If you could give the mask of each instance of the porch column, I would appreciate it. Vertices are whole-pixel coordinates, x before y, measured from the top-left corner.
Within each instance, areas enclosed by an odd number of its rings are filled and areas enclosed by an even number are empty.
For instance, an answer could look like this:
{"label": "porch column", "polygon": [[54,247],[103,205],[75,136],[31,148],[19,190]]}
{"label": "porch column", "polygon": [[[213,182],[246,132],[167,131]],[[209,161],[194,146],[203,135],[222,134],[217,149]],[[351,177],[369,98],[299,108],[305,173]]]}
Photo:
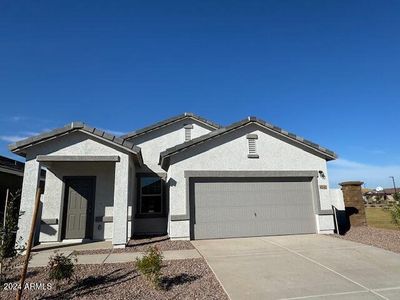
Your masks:
{"label": "porch column", "polygon": [[16,239],[16,246],[25,246],[25,244],[28,240],[31,223],[32,220],[35,201],[36,192],[39,185],[40,179],[40,164],[35,158],[30,160],[26,161],[25,165],[23,181],[21,199],[20,208],[20,212],[21,216],[18,222],[18,229]]}
{"label": "porch column", "polygon": [[128,204],[129,174],[129,155],[121,155],[120,162],[116,162],[115,167],[115,176],[114,195],[113,218],[113,235],[112,242],[115,247],[124,247],[128,241]]}
{"label": "porch column", "polygon": [[359,181],[350,181],[339,183],[342,187],[342,189],[346,213],[350,226],[366,226],[367,224],[366,216],[365,211],[365,207],[363,199],[361,185],[362,187],[363,182]]}

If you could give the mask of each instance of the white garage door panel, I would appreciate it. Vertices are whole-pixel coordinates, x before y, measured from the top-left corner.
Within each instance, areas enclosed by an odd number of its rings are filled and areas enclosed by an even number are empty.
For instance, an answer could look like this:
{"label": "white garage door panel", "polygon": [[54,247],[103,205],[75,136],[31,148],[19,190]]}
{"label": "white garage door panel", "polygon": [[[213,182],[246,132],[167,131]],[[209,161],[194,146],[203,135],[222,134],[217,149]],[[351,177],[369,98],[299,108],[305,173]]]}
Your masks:
{"label": "white garage door panel", "polygon": [[286,234],[316,233],[313,204],[311,178],[260,178],[256,179],[234,178],[201,178],[193,180],[191,186],[192,208],[192,237],[196,239],[234,237],[256,236]]}

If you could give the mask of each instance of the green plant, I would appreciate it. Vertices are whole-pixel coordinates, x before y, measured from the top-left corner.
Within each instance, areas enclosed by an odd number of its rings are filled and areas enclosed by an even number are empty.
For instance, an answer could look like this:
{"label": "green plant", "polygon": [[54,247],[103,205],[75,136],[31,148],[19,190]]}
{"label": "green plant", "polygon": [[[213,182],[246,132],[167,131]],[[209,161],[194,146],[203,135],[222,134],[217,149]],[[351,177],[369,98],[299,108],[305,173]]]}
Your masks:
{"label": "green plant", "polygon": [[8,275],[16,268],[22,264],[21,254],[25,251],[25,246],[22,242],[22,237],[16,240],[15,236],[18,229],[18,220],[20,216],[19,211],[19,206],[21,191],[19,190],[9,194],[7,205],[5,209],[4,219],[0,220],[0,281],[1,285],[8,280]]}
{"label": "green plant", "polygon": [[395,204],[391,207],[390,211],[392,218],[392,223],[400,227],[400,204]]}
{"label": "green plant", "polygon": [[64,255],[63,253],[60,253],[56,250],[54,255],[50,256],[48,265],[49,271],[49,279],[59,281],[65,279],[69,279],[73,276],[74,272],[74,262],[76,263],[77,261],[76,256],[73,255],[69,257]]}
{"label": "green plant", "polygon": [[0,260],[13,257],[17,254],[17,250],[22,250],[17,241],[17,247],[15,247],[16,241],[15,237],[18,229],[19,210],[18,208],[20,200],[21,195],[21,191],[17,189],[17,191],[13,193],[9,193],[9,198],[8,200],[4,218],[6,220],[1,220],[0,229]]}
{"label": "green plant", "polygon": [[396,204],[400,204],[400,192],[395,193],[393,195],[393,199],[398,203]]}
{"label": "green plant", "polygon": [[161,272],[163,256],[160,250],[155,246],[148,248],[145,254],[142,258],[136,258],[136,266],[140,273],[145,276],[146,279],[150,282],[157,288],[161,288]]}

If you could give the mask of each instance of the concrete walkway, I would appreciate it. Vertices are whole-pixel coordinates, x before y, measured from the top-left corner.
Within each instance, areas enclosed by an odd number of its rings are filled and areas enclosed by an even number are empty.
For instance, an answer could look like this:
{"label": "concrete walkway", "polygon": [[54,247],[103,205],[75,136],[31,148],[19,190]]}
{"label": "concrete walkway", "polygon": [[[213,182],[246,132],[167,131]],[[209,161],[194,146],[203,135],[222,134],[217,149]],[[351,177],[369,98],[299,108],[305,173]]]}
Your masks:
{"label": "concrete walkway", "polygon": [[61,252],[69,251],[73,251],[96,250],[112,250],[113,246],[111,241],[88,241],[83,243],[79,241],[74,243],[69,241],[67,242],[43,243],[42,243],[33,247],[33,252],[52,251],[57,250]]}
{"label": "concrete walkway", "polygon": [[[110,249],[110,252],[103,254],[87,254],[77,255],[78,260],[77,264],[98,264],[115,263],[119,263],[134,262],[137,257],[142,257],[144,253],[142,252],[133,252],[113,253]],[[183,259],[200,258],[201,256],[195,248],[191,250],[175,250],[163,251],[164,259],[167,260],[176,260]],[[40,267],[47,266],[50,256],[54,254],[54,251],[50,250],[42,250],[39,252],[34,252],[31,260],[29,263],[29,267]],[[58,252],[65,254],[63,255],[70,256],[73,252],[73,250],[63,249]]]}
{"label": "concrete walkway", "polygon": [[400,299],[400,255],[395,253],[374,247],[321,235],[303,235],[299,236],[285,236],[196,241],[192,242],[207,261],[231,299],[324,299],[329,300],[356,299]]}

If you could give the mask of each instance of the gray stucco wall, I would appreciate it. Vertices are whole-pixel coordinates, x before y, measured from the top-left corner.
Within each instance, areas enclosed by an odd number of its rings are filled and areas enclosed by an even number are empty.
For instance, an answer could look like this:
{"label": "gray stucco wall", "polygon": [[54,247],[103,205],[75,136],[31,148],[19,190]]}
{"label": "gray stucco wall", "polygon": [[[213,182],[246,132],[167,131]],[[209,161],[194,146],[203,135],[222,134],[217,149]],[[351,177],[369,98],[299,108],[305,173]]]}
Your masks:
{"label": "gray stucco wall", "polygon": [[[170,184],[170,215],[183,215],[187,212],[186,201],[186,183],[184,174],[185,170],[248,171],[321,171],[325,174],[325,178],[318,177],[318,186],[326,186],[326,189],[319,189],[319,196],[322,210],[327,209],[331,209],[331,204],[329,192],[329,185],[326,161],[322,158],[318,157],[283,140],[276,135],[272,135],[255,125],[249,125],[232,133],[230,133],[186,151],[171,157],[171,161],[167,179]],[[169,234],[171,238],[189,238],[189,221],[184,220],[182,221],[170,221],[169,226]],[[258,159],[252,158],[248,158],[248,142],[246,136],[248,134],[257,134],[258,138],[256,144]],[[317,225],[320,232],[324,231],[331,232],[333,228],[333,219],[330,215],[331,222],[325,215],[321,217],[316,215]]]}
{"label": "gray stucco wall", "polygon": [[145,166],[137,171],[140,172],[144,172],[149,171],[157,173],[164,173],[165,171],[158,165],[160,153],[168,148],[172,147],[185,142],[185,131],[184,126],[191,124],[193,125],[192,134],[191,133],[192,139],[208,133],[211,131],[210,127],[191,119],[182,120],[175,123],[140,136],[128,140],[141,148],[143,158]]}
{"label": "gray stucco wall", "polygon": [[[127,243],[130,235],[127,229],[131,227],[128,222],[128,211],[129,200],[131,199],[132,185],[130,178],[130,157],[127,155],[121,155],[121,161],[115,165],[115,176],[114,195],[113,218],[113,244],[116,245],[123,246]],[[132,208],[129,209],[132,211]]]}
{"label": "gray stucco wall", "polygon": [[40,176],[40,163],[34,159],[27,157],[25,165],[23,183],[22,188],[20,208],[20,212],[21,216],[18,222],[18,230],[16,238],[21,244],[17,246],[23,246],[27,242],[30,229],[33,212],[34,208],[36,191],[39,184]]}
{"label": "gray stucco wall", "polygon": [[[62,217],[64,193],[64,184],[63,180],[64,176],[96,176],[96,184],[94,214],[95,218],[101,216],[113,216],[114,188],[115,163],[86,163],[64,163],[58,162],[49,165],[46,179],[45,192],[42,198],[43,207],[42,212],[42,219],[59,219],[59,225],[46,225],[42,224],[41,228],[40,239],[41,242],[59,241],[61,238],[59,229],[63,221]],[[95,222],[93,228],[93,239],[112,239],[112,223],[108,222]]]}
{"label": "gray stucco wall", "polygon": [[[96,222],[96,217],[102,216],[129,219],[122,211],[113,209],[116,197],[122,200],[126,197],[128,204],[126,215],[132,216],[132,208],[135,196],[133,176],[135,169],[132,157],[129,153],[112,147],[108,144],[96,138],[81,132],[75,132],[59,138],[31,147],[27,153],[27,167],[25,171],[24,185],[22,193],[21,211],[27,211],[25,218],[20,221],[20,230],[18,234],[25,237],[30,224],[27,219],[34,201],[34,187],[36,179],[34,175],[38,166],[36,155],[60,155],[120,156],[120,162],[57,162],[45,163],[48,167],[48,172],[46,177],[45,192],[42,198],[43,204],[42,219],[58,219],[58,225],[41,225],[40,241],[47,242],[60,240],[60,224],[62,224],[62,207],[64,196],[64,189],[63,176],[96,176],[95,215],[93,234],[93,239],[111,239],[113,235],[113,222]],[[119,180],[115,180],[115,174],[116,166],[120,168],[125,176],[116,175]],[[132,226],[130,222],[126,227],[128,237],[130,236]]]}
{"label": "gray stucco wall", "polygon": [[[167,126],[134,138],[128,140],[141,148],[144,164],[143,168],[137,168],[137,172],[144,173],[148,173],[165,174],[165,171],[158,165],[160,153],[166,149],[172,147],[185,141],[185,125],[194,125],[191,134],[192,139],[208,133],[212,130],[210,127],[192,119],[188,119],[179,121]],[[167,218],[161,217],[163,218],[138,218],[134,220],[134,234],[164,234],[167,227]]]}

